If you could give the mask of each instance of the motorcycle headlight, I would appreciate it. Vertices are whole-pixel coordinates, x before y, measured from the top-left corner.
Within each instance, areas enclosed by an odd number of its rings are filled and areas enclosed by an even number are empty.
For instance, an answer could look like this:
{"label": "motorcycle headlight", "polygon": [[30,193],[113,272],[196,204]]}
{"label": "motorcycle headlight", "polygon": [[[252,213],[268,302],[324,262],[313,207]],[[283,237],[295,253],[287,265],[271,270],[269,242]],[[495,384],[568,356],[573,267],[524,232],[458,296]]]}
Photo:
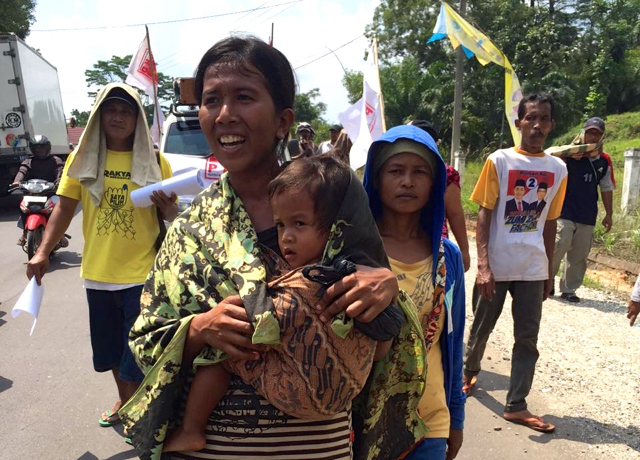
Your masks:
{"label": "motorcycle headlight", "polygon": [[30,183],[25,186],[28,192],[36,194],[42,193],[44,190],[44,188],[43,184],[37,183]]}

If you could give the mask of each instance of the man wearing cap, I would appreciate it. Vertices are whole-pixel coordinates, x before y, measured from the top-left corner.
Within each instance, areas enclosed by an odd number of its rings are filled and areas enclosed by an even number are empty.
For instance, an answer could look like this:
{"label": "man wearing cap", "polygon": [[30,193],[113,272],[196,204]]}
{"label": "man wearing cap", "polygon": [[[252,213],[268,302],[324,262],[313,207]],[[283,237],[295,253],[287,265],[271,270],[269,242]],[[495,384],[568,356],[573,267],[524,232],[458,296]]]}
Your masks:
{"label": "man wearing cap", "polygon": [[289,141],[288,146],[289,153],[292,159],[307,156],[312,156],[316,149],[313,139],[315,138],[315,131],[309,123],[305,122],[298,123],[297,129],[298,139],[293,139]]}
{"label": "man wearing cap", "polygon": [[564,260],[564,268],[560,283],[561,298],[574,303],[580,302],[580,298],[576,295],[576,291],[582,284],[587,266],[587,260],[592,244],[594,231],[598,213],[598,186],[606,214],[602,222],[606,232],[610,231],[612,224],[613,192],[614,185],[611,165],[601,148],[605,130],[605,123],[601,118],[593,117],[584,124],[583,129],[575,142],[582,144],[595,144],[597,147],[585,153],[574,154],[565,158],[568,174],[568,185],[565,199],[558,225],[556,237],[553,268],[554,275],[558,273],[560,263]]}
{"label": "man wearing cap", "polygon": [[317,154],[327,153],[333,149],[340,133],[342,129],[342,126],[338,124],[335,124],[330,127],[330,141],[325,141],[321,143],[316,151],[316,155]]}
{"label": "man wearing cap", "polygon": [[39,285],[49,265],[49,254],[69,226],[78,203],[82,202],[84,243],[80,276],[84,282],[89,310],[89,321],[94,369],[98,372],[112,372],[119,396],[111,409],[104,412],[98,421],[101,427],[112,426],[120,421],[117,412],[122,404],[131,397],[144,377],[136,364],[128,346],[128,334],[140,311],[140,295],[160,243],[164,224],[161,219],[172,220],[178,212],[174,197],[168,197],[162,192],[156,192],[152,199],[156,206],[137,208],[131,201],[131,191],[171,176],[171,167],[162,156],[156,157],[141,103],[136,90],[122,83],[111,83],[99,92],[83,135],[77,147],[67,160],[58,190],[60,201],[53,211],[41,245],[27,266],[27,277],[35,276]]}

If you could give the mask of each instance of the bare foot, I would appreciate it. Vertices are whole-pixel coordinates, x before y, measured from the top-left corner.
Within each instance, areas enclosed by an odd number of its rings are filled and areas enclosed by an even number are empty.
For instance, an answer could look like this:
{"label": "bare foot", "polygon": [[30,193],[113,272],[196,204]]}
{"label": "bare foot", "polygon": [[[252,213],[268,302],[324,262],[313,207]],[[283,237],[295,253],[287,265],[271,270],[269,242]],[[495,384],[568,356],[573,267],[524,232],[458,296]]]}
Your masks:
{"label": "bare foot", "polygon": [[536,431],[544,433],[550,433],[554,431],[555,427],[553,424],[545,422],[541,417],[533,414],[527,410],[515,412],[504,412],[503,417],[504,419],[513,423],[524,425]]}
{"label": "bare foot", "polygon": [[202,450],[206,444],[204,433],[188,431],[184,430],[183,427],[180,427],[169,435],[168,439],[164,442],[163,452],[189,452]]}

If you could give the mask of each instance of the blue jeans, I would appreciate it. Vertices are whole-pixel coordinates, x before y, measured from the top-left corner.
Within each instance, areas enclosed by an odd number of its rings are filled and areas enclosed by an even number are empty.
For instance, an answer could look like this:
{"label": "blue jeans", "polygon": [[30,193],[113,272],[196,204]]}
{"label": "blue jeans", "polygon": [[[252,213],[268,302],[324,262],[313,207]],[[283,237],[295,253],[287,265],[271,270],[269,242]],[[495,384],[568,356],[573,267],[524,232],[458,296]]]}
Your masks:
{"label": "blue jeans", "polygon": [[140,298],[143,286],[141,285],[117,291],[86,289],[89,308],[90,330],[94,369],[98,372],[104,372],[119,368],[119,378],[125,381],[132,382],[141,382],[144,376],[136,364],[128,344],[128,335],[140,311]]}
{"label": "blue jeans", "polygon": [[404,460],[445,460],[447,447],[447,438],[425,438],[420,445],[409,454]]}

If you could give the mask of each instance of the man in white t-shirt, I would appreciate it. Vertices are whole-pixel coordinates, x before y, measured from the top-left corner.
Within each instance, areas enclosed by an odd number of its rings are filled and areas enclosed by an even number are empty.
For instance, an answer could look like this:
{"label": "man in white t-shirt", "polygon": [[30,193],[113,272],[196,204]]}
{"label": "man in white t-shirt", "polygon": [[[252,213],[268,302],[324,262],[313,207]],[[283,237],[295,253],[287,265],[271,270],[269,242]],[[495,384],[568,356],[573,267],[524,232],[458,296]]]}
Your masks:
{"label": "man in white t-shirt", "polygon": [[333,124],[335,125],[331,125],[329,132],[330,132],[330,141],[325,141],[321,143],[316,151],[316,154],[328,153],[333,149],[340,133],[342,129],[342,126],[338,124]]}
{"label": "man in white t-shirt", "polygon": [[[472,324],[465,357],[464,390],[468,394],[476,383],[487,341],[501,313],[507,292],[511,293],[515,343],[513,349],[510,385],[503,416],[506,420],[522,424],[541,432],[553,432],[554,426],[528,411],[526,400],[532,385],[538,353],[537,342],[543,302],[549,294],[552,284],[552,264],[557,220],[561,211],[566,189],[566,166],[561,160],[544,153],[543,144],[554,125],[553,116],[554,102],[550,95],[537,93],[525,96],[520,102],[516,125],[522,136],[520,146],[493,152],[487,160],[471,197],[480,207],[477,226],[478,271],[473,297],[474,320]],[[544,190],[544,206],[538,204],[540,190]]]}

